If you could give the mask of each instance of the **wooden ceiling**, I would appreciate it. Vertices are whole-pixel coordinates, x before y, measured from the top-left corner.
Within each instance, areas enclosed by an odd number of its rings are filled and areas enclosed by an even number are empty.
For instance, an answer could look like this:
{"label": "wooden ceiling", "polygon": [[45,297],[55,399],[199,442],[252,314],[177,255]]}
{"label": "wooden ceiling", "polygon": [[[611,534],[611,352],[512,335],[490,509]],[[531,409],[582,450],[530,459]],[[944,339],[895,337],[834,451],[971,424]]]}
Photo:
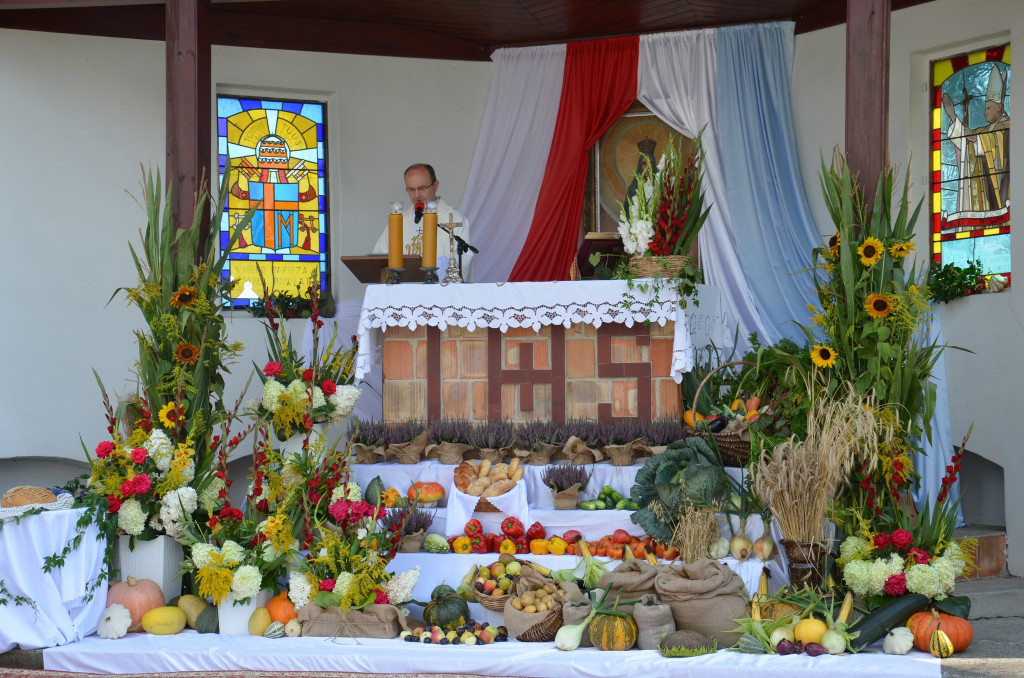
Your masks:
{"label": "wooden ceiling", "polygon": [[[494,48],[561,43],[600,38],[778,20],[795,20],[797,33],[845,23],[847,0],[268,0],[258,1],[212,0],[209,10],[209,34],[214,45],[447,59],[487,60]],[[164,3],[157,0],[0,0],[0,28],[5,28],[155,40],[164,40]],[[893,11],[930,0],[891,0]]]}

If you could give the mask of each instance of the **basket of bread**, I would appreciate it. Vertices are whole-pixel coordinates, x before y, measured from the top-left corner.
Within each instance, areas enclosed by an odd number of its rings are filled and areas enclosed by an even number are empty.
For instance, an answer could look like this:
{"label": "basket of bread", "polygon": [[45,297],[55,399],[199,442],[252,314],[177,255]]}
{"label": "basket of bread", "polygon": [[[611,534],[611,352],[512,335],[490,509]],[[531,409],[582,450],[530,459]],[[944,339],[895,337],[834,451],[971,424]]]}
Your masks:
{"label": "basket of bread", "polygon": [[463,462],[454,470],[454,483],[459,490],[468,495],[479,497],[475,511],[500,512],[486,498],[499,496],[513,489],[518,481],[522,479],[524,470],[520,465],[519,459],[513,459],[510,464],[502,463],[493,464],[490,460],[485,459],[478,462],[469,460]]}

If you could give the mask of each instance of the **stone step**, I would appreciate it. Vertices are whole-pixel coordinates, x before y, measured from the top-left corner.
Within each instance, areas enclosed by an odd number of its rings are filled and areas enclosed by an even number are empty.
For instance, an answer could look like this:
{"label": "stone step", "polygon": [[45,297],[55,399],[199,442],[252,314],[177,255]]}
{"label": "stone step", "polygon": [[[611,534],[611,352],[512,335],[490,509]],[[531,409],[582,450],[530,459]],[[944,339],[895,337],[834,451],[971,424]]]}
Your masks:
{"label": "stone step", "polygon": [[1008,617],[1024,617],[1024,578],[1003,575],[958,581],[955,588],[955,595],[967,596],[972,600],[970,619]]}
{"label": "stone step", "polygon": [[966,539],[976,539],[978,544],[975,556],[975,563],[974,568],[964,572],[964,577],[970,579],[1001,576],[1006,573],[1006,541],[1005,526],[972,525],[954,530],[954,540],[961,543]]}

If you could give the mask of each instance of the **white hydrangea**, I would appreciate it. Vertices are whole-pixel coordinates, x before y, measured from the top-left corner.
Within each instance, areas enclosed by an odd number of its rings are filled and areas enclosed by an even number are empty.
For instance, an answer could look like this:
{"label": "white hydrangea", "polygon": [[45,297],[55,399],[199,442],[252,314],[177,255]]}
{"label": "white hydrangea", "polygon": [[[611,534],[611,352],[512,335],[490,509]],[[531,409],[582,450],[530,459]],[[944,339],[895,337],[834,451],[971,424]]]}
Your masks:
{"label": "white hydrangea", "polygon": [[253,597],[260,591],[262,584],[262,575],[257,567],[250,565],[242,565],[236,569],[233,575],[231,587],[231,591],[236,600],[247,599]]}
{"label": "white hydrangea", "polygon": [[263,396],[261,402],[263,408],[269,412],[276,412],[280,405],[280,399],[286,389],[278,382],[273,380],[268,380],[264,383]]}
{"label": "white hydrangea", "polygon": [[962,567],[957,566],[950,558],[944,556],[933,559],[929,564],[936,573],[943,598],[952,593],[954,588],[956,578],[962,571]]}
{"label": "white hydrangea", "polygon": [[155,514],[150,517],[149,521],[149,525],[152,530],[156,532],[160,532],[164,531],[164,526],[161,520],[161,516],[159,514]]}
{"label": "white hydrangea", "polygon": [[190,460],[188,464],[182,468],[182,473],[183,485],[190,483],[194,479],[195,475],[195,468],[194,463]]}
{"label": "white hydrangea", "polygon": [[864,558],[870,555],[873,549],[871,543],[864,539],[854,536],[850,536],[843,541],[840,547],[840,560],[844,563]]}
{"label": "white hydrangea", "polygon": [[191,553],[191,558],[194,565],[197,570],[207,566],[212,562],[213,554],[217,552],[216,547],[206,543],[198,543],[192,546]]}
{"label": "white hydrangea", "polygon": [[420,567],[417,565],[409,570],[405,571],[394,577],[385,584],[384,590],[391,604],[397,605],[401,605],[412,600],[412,593],[420,577]]}
{"label": "white hydrangea", "polygon": [[337,391],[329,397],[329,402],[334,408],[331,417],[332,421],[338,422],[351,414],[361,395],[361,391],[359,387],[352,385],[344,385],[338,387]]}
{"label": "white hydrangea", "polygon": [[306,573],[297,571],[290,571],[288,579],[288,598],[295,606],[296,610],[300,609],[312,600],[312,586]]}
{"label": "white hydrangea", "polygon": [[227,540],[221,548],[220,551],[224,558],[225,564],[233,562],[239,563],[243,561],[245,557],[245,549],[235,541],[231,540]]}
{"label": "white hydrangea", "polygon": [[915,564],[908,569],[906,573],[907,590],[912,593],[918,593],[937,600],[945,599],[946,595],[942,587],[938,571],[932,566],[924,564]]}
{"label": "white hydrangea", "polygon": [[212,480],[198,497],[198,502],[204,511],[209,512],[214,511],[221,507],[223,501],[220,497],[219,494],[222,489],[226,489],[226,482],[217,476]]}
{"label": "white hydrangea", "polygon": [[348,501],[358,501],[362,499],[362,490],[356,482],[352,481],[336,486],[333,490],[328,505],[330,505],[337,501],[344,499]]}
{"label": "white hydrangea", "polygon": [[326,406],[327,403],[322,389],[318,386],[313,387],[312,398],[312,405],[314,409],[322,408]]}
{"label": "white hydrangea", "polygon": [[868,595],[868,589],[869,585],[868,580],[869,562],[861,560],[855,560],[848,563],[843,567],[842,571],[844,582],[857,596],[864,597]]}
{"label": "white hydrangea", "polygon": [[146,524],[147,517],[143,510],[139,501],[134,497],[123,502],[118,513],[118,526],[120,530],[127,534],[136,536],[141,534]]}
{"label": "white hydrangea", "polygon": [[185,524],[191,520],[191,514],[198,509],[198,497],[194,488],[186,486],[169,492],[161,499],[160,518],[168,535],[176,539],[182,535]]}
{"label": "white hydrangea", "polygon": [[300,379],[295,379],[287,385],[286,390],[291,398],[306,398],[306,383]]}
{"label": "white hydrangea", "polygon": [[342,572],[337,575],[333,592],[339,595],[344,596],[354,578],[353,573]]}
{"label": "white hydrangea", "polygon": [[159,471],[165,474],[170,468],[170,464],[173,458],[175,452],[175,448],[165,433],[160,429],[154,429],[144,445]]}

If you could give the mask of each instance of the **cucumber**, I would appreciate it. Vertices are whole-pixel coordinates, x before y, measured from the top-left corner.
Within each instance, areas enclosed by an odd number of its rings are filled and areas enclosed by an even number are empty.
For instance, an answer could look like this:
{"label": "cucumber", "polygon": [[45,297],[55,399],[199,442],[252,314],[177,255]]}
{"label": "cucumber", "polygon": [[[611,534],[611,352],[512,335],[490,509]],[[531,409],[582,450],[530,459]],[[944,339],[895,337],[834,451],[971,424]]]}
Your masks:
{"label": "cucumber", "polygon": [[629,499],[620,499],[615,505],[616,510],[625,510],[629,508]]}
{"label": "cucumber", "polygon": [[599,500],[592,500],[592,508],[596,510],[606,509],[606,502],[602,500],[598,499]]}
{"label": "cucumber", "polygon": [[905,624],[908,618],[914,613],[925,609],[929,603],[929,598],[920,594],[906,594],[887,603],[870,614],[863,617],[853,624],[850,629],[851,632],[859,632],[859,636],[849,643],[854,652],[858,652],[884,636],[892,629]]}
{"label": "cucumber", "polygon": [[591,511],[596,509],[595,500],[587,500],[579,502],[579,509]]}

